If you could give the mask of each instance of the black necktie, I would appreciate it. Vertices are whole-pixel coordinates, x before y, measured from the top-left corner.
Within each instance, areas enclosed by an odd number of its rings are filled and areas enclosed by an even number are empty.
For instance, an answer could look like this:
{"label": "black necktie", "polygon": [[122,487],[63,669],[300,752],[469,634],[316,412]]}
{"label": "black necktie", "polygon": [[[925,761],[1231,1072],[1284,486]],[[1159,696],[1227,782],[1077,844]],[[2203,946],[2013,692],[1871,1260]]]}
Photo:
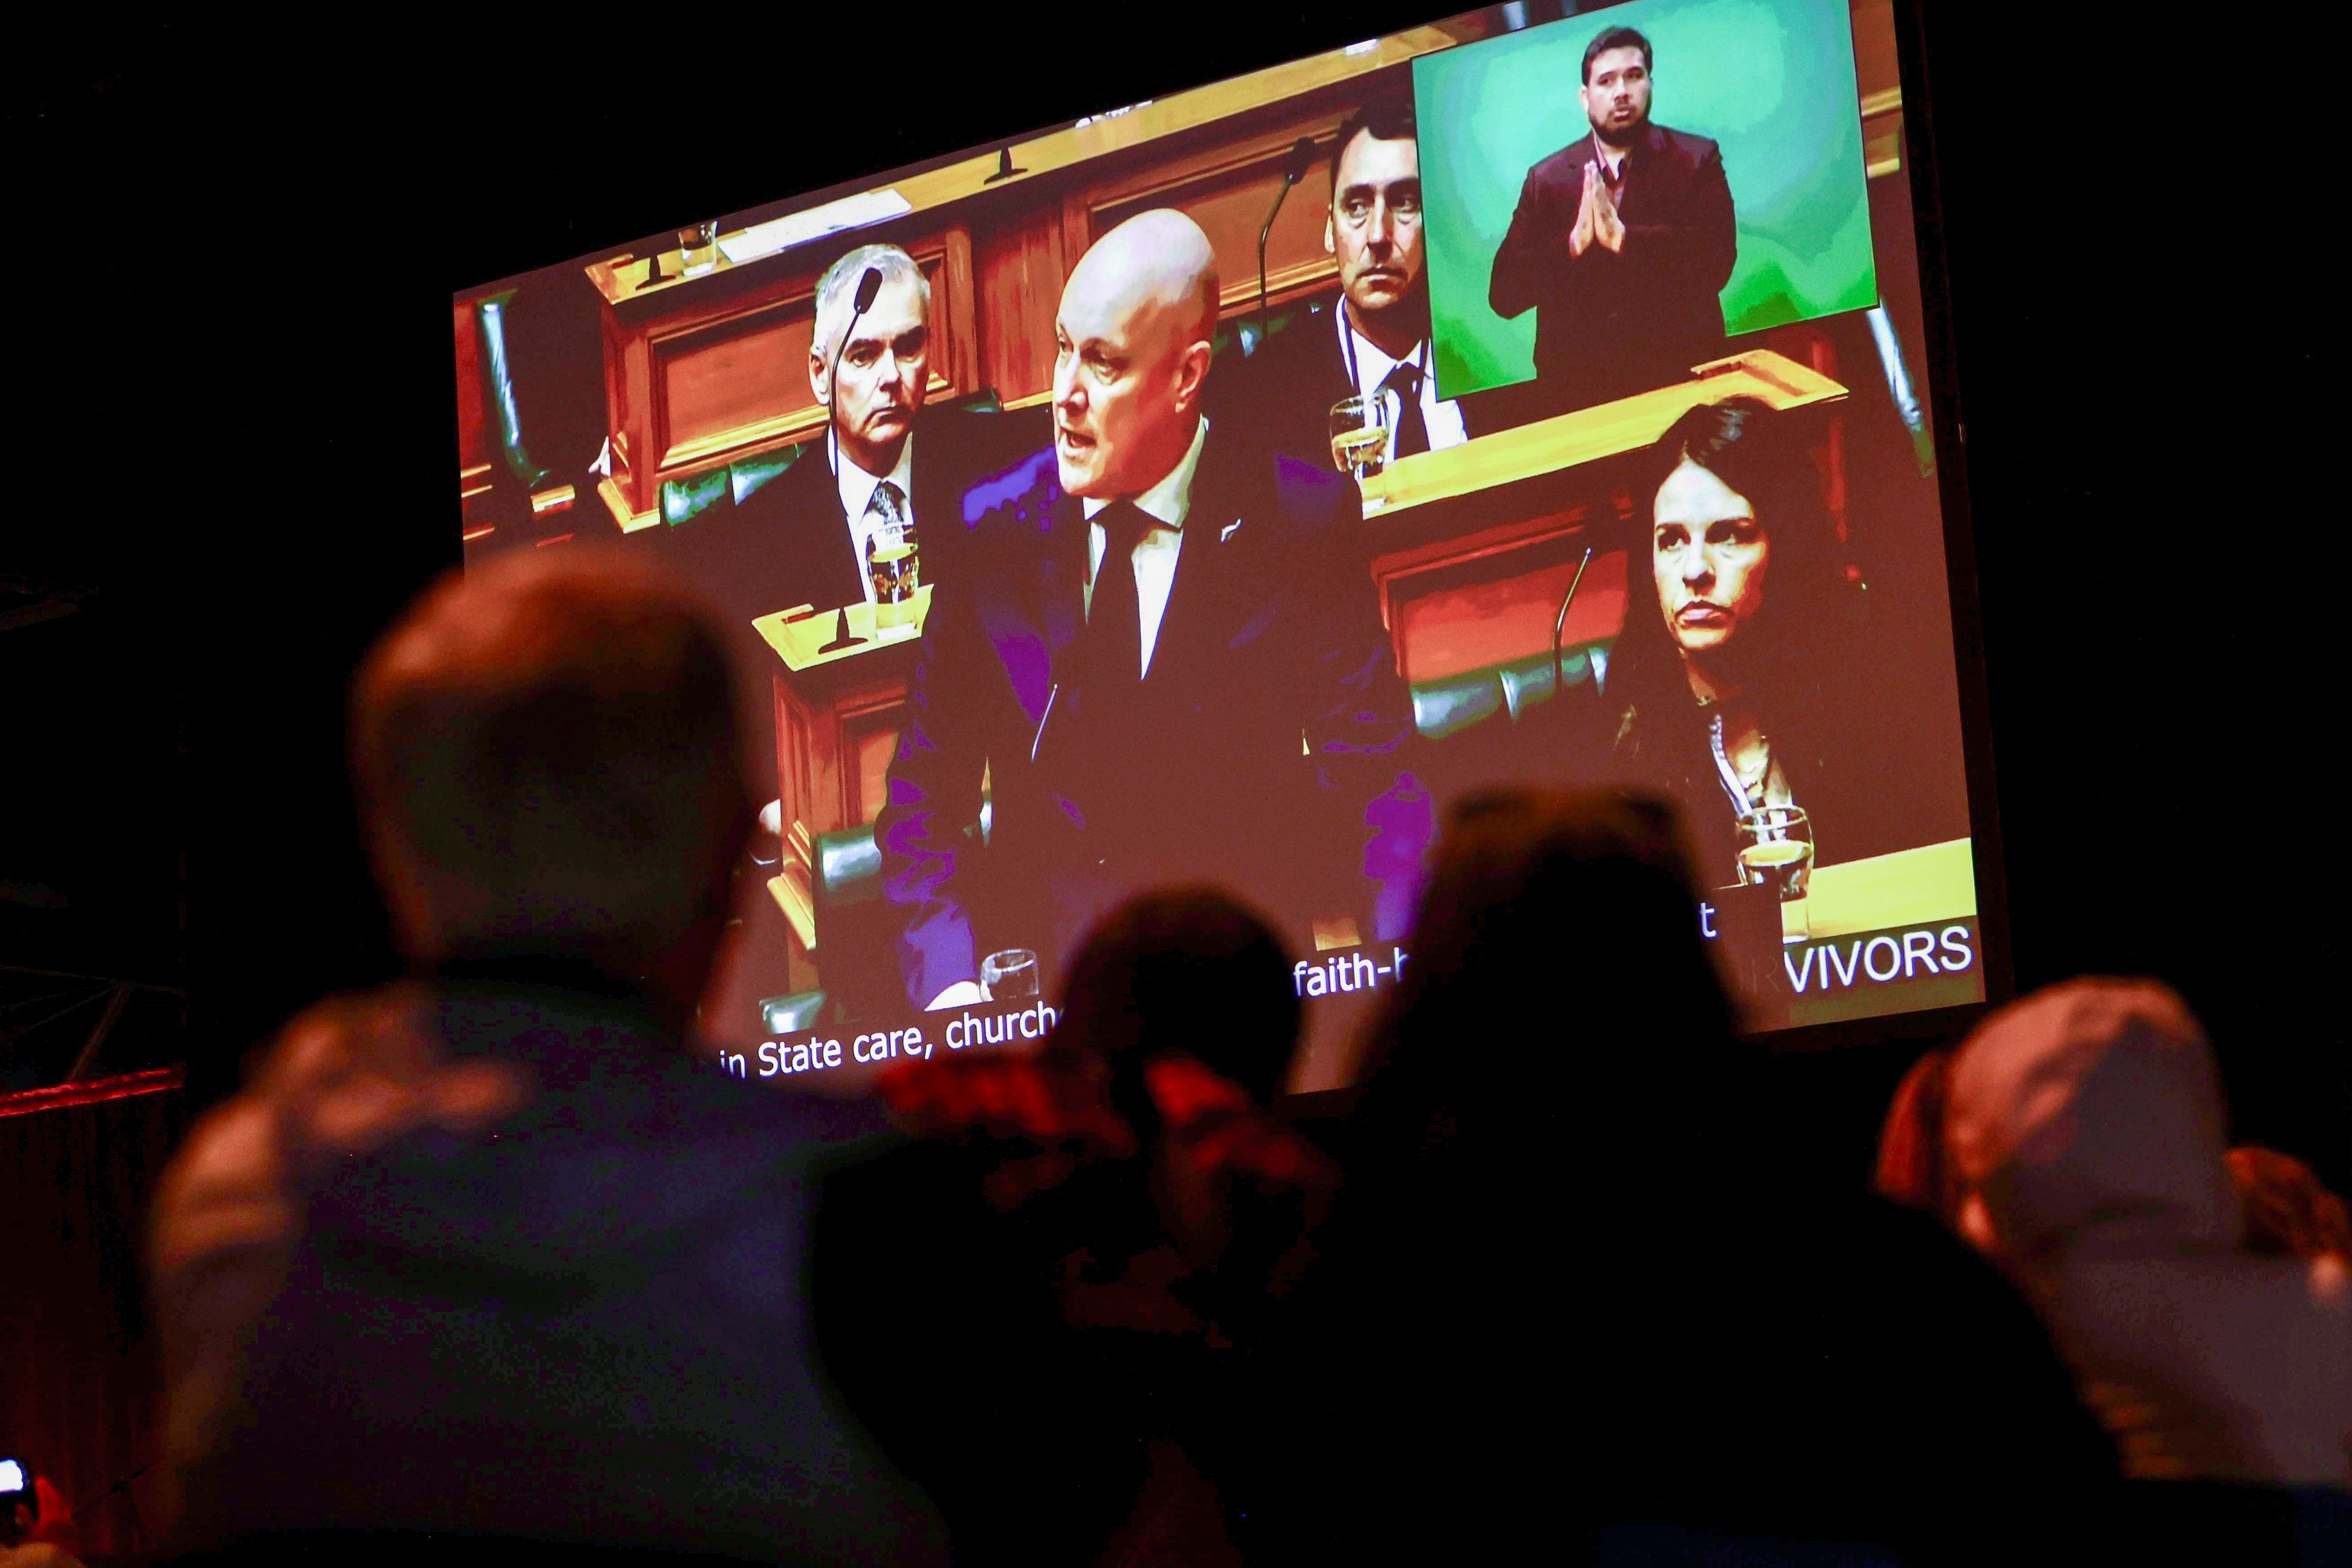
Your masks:
{"label": "black necktie", "polygon": [[1396,363],[1382,383],[1382,392],[1397,392],[1401,405],[1397,419],[1393,456],[1400,458],[1430,451],[1426,425],[1420,399],[1422,374],[1417,365],[1410,361]]}
{"label": "black necktie", "polygon": [[1140,684],[1142,659],[1139,601],[1132,552],[1155,522],[1130,501],[1120,500],[1108,506],[1093,520],[1105,530],[1105,551],[1097,571],[1088,613],[1089,641],[1093,644],[1096,679],[1112,689]]}

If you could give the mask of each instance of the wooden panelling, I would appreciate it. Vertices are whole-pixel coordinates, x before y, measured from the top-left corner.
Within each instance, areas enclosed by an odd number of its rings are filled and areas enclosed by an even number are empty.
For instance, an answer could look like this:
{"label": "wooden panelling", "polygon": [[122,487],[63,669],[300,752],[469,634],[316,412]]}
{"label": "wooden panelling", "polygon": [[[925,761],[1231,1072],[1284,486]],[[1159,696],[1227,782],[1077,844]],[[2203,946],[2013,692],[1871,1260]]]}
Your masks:
{"label": "wooden panelling", "polygon": [[842,749],[840,774],[843,796],[839,821],[843,826],[872,824],[887,801],[887,770],[897,749],[905,720],[905,694],[902,689],[894,689],[839,712]]}
{"label": "wooden panelling", "polygon": [[[1549,651],[1560,603],[1576,575],[1579,559],[1571,555],[1534,566],[1500,555],[1488,562],[1493,577],[1426,592],[1399,604],[1394,635],[1402,673],[1409,683],[1422,684],[1542,656]],[[1618,635],[1628,599],[1626,551],[1612,550],[1596,555],[1579,585],[1559,643],[1567,650]]]}
{"label": "wooden panelling", "polygon": [[1068,265],[1058,205],[1024,215],[1020,222],[982,238],[976,244],[977,297],[982,302],[979,325],[982,384],[992,386],[1007,404],[1050,391],[1054,363],[1053,325]]}
{"label": "wooden panelling", "polygon": [[822,819],[818,781],[832,758],[832,733],[823,716],[794,701],[781,668],[772,672],[779,795],[782,820],[782,861],[776,881],[785,885],[792,896],[780,898],[803,947],[814,945],[814,886],[811,819]]}
{"label": "wooden panelling", "polygon": [[[1013,163],[1023,172],[1011,184],[998,184],[999,153],[996,147],[866,188],[894,193],[919,215],[1040,186],[1049,201],[1066,180],[1087,177],[1091,169],[1160,145],[1198,145],[1274,105],[1295,100],[1356,100],[1370,95],[1369,81],[1388,72],[1401,78],[1411,60],[1489,34],[1480,16],[1470,14],[1442,26],[1421,26],[1098,115],[1009,144]],[[646,247],[660,253],[666,279],[648,287],[647,256],[617,253],[586,264],[584,270],[608,303],[646,299],[672,289],[693,293],[740,266],[766,266],[767,258],[740,264],[722,259],[712,272],[690,279],[680,277],[681,259],[671,235]],[[851,192],[838,187],[764,205],[730,217],[723,240],[756,224],[846,197]],[[815,247],[846,248],[844,236],[835,235]]]}
{"label": "wooden panelling", "polygon": [[1853,0],[1850,8],[1853,35],[1858,95],[1867,114],[1872,100],[1879,95],[1901,90],[1892,0]]}
{"label": "wooden panelling", "polygon": [[720,324],[675,335],[656,344],[667,442],[661,466],[678,467],[818,418],[806,369],[814,329],[812,300],[803,297],[782,301]]}
{"label": "wooden panelling", "polygon": [[1854,0],[1851,6],[1859,102],[1863,118],[1866,175],[1876,178],[1900,171],[1902,150],[1902,97],[1892,0]]}
{"label": "wooden panelling", "polygon": [[1228,312],[1255,308],[1258,234],[1282,183],[1284,163],[1292,142],[1303,134],[1316,140],[1318,158],[1286,200],[1268,237],[1266,259],[1269,299],[1285,299],[1322,288],[1337,277],[1336,259],[1324,248],[1326,220],[1330,200],[1328,147],[1344,115],[1328,114],[1154,166],[1141,175],[1096,190],[1088,203],[1090,241],[1141,210],[1174,206],[1200,223],[1215,251],[1223,309]]}
{"label": "wooden panelling", "polygon": [[[820,934],[814,924],[819,876],[814,841],[823,835],[872,823],[887,800],[887,773],[905,721],[906,698],[919,645],[908,639],[862,648],[800,670],[778,663],[772,674],[778,742],[778,783],[783,819],[782,862],[770,888],[793,924],[803,952],[814,951]],[[816,618],[829,626],[830,616]]]}
{"label": "wooden panelling", "polygon": [[488,427],[488,410],[484,392],[478,336],[474,323],[475,308],[469,301],[461,300],[453,305],[454,346],[456,358],[456,386],[461,497],[477,493],[489,485],[488,468],[497,442]]}

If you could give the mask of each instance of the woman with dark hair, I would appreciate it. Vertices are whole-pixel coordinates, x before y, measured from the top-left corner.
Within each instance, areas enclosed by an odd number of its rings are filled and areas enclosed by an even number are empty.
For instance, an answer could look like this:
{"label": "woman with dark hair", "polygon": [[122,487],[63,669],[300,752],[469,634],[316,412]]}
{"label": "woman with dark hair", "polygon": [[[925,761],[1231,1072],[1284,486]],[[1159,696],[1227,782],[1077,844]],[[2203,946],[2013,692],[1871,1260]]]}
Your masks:
{"label": "woman with dark hair", "polygon": [[1651,513],[1645,571],[1635,562],[1623,630],[1609,655],[1604,696],[1618,716],[1612,759],[1617,775],[1666,794],[1683,811],[1703,884],[1716,886],[1733,879],[1740,815],[1769,806],[1799,806],[1811,818],[1819,861],[1848,860],[1968,833],[1956,721],[1948,700],[1926,706],[1944,718],[1944,745],[1916,731],[1917,697],[1883,692],[1886,668],[1870,626],[1866,591],[1841,572],[1802,416],[1738,397],[1692,409],[1661,438],[1641,495]]}
{"label": "woman with dark hair", "polygon": [[1670,812],[1647,800],[1514,791],[1471,797],[1453,816],[1422,910],[1410,962],[1377,1024],[1351,1135],[1349,1175],[1283,1336],[1261,1362],[1258,1466],[1285,1483],[1259,1488],[1252,1562],[1517,1560],[1535,1539],[1558,1561],[1726,1560],[1762,1541],[1888,1544],[1912,1563],[2068,1561],[2115,1460],[2023,1300],[1936,1222],[1813,1173],[1785,1147],[1761,1048],[1741,1040],[1708,956]]}

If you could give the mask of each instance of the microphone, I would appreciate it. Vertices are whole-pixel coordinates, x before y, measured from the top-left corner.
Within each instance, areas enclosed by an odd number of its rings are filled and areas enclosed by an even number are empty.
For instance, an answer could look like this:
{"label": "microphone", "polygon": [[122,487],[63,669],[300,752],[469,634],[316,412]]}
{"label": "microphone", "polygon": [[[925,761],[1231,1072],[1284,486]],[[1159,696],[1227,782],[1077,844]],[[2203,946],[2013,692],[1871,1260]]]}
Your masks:
{"label": "microphone", "polygon": [[1302,179],[1315,160],[1316,151],[1312,138],[1303,136],[1293,143],[1286,157],[1283,182],[1261,230],[1257,247],[1258,325],[1261,342],[1265,337],[1267,303],[1267,288],[1265,257],[1271,228],[1291,188]]}
{"label": "microphone", "polygon": [[1566,619],[1586,571],[1594,556],[1594,547],[1588,546],[1583,552],[1573,576],[1559,608],[1551,636],[1550,651],[1555,678],[1554,695],[1559,695],[1564,685],[1564,665],[1562,644]]}
{"label": "microphone", "polygon": [[[829,366],[826,406],[829,431],[835,430],[839,362],[857,321],[872,306],[877,297],[883,280],[880,268],[869,267],[859,279],[853,303],[853,312],[843,332]],[[828,445],[836,449],[833,466],[837,473],[837,433]]]}

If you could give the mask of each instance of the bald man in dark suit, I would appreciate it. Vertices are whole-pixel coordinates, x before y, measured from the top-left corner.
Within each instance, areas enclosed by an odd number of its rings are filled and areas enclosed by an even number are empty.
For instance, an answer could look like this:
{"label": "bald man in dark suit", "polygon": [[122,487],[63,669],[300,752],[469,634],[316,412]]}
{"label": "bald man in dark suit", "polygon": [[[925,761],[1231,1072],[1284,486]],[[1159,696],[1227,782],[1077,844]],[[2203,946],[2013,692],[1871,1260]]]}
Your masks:
{"label": "bald man in dark suit", "polygon": [[[1221,882],[1292,921],[1360,905],[1367,803],[1391,783],[1412,721],[1370,582],[1348,552],[1362,521],[1356,486],[1335,471],[1277,457],[1202,411],[1219,300],[1210,242],[1189,216],[1166,209],[1139,215],[1107,235],[1073,268],[1058,313],[1054,446],[967,493],[957,557],[968,566],[936,590],[878,831],[887,899],[901,912],[901,965],[909,1001],[934,1008],[979,1001],[979,959],[1003,947],[1036,951],[1049,973],[1092,920],[1129,892],[1171,880]],[[989,783],[989,827],[980,830],[983,778]]]}

